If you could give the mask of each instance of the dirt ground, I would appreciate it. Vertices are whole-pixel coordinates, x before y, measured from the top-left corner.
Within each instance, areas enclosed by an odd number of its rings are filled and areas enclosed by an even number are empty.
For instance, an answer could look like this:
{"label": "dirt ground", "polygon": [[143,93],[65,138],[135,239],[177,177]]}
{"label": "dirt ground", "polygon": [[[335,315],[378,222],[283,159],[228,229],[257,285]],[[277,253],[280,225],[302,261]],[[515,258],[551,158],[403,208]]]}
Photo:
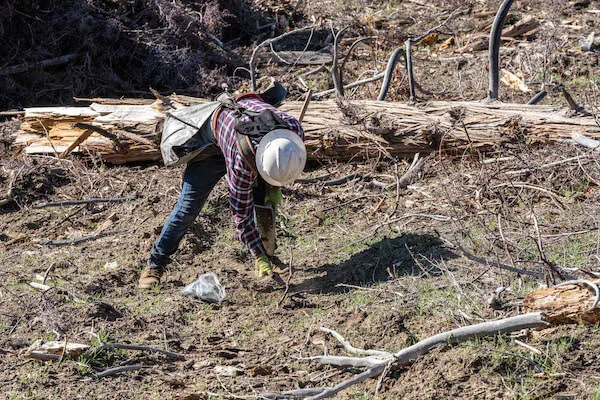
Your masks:
{"label": "dirt ground", "polygon": [[[360,371],[319,366],[309,358],[325,354],[348,355],[338,342],[318,329],[322,327],[336,330],[358,348],[396,351],[437,333],[461,326],[521,314],[523,296],[548,283],[542,278],[523,276],[467,259],[460,247],[483,259],[545,273],[542,257],[572,273],[598,271],[600,236],[600,166],[597,153],[564,142],[533,148],[524,140],[486,154],[467,152],[460,156],[430,154],[423,169],[406,189],[396,190],[395,165],[387,159],[343,163],[327,160],[310,164],[303,178],[327,175],[334,179],[356,172],[367,177],[328,187],[323,182],[297,183],[285,190],[278,225],[278,256],[293,269],[288,292],[281,286],[269,291],[255,281],[252,258],[234,237],[225,184],[221,181],[175,255],[163,285],[147,292],[136,289],[137,279],[151,246],[178,197],[182,170],[151,164],[106,167],[100,161],[25,155],[9,145],[19,120],[6,120],[0,127],[0,198],[11,188],[13,201],[0,207],[0,398],[208,399],[227,398],[260,398],[260,393],[336,385]],[[600,399],[600,339],[598,327],[583,323],[535,331],[525,331],[438,348],[410,365],[344,390],[338,398],[473,399]],[[514,4],[513,21],[531,14],[545,23],[535,38],[505,43],[504,67],[523,78],[532,93],[501,85],[502,101],[526,102],[545,82],[551,93],[544,102],[561,104],[557,84],[562,83],[594,112],[599,69],[597,52],[581,53],[578,41],[598,26],[598,16],[586,10],[600,8],[600,2],[553,2],[525,1]],[[348,39],[379,34],[380,48],[359,47],[348,67],[347,82],[357,79],[363,70],[384,68],[386,54],[410,36],[428,29],[464,2],[321,2],[298,2],[298,16],[308,23],[313,15],[351,29]],[[473,40],[498,2],[473,0],[467,13],[450,22],[439,41],[415,49],[417,79],[425,89],[445,87],[443,95],[420,95],[430,99],[483,99],[487,82],[485,51],[458,52],[459,42]],[[184,360],[174,360],[163,354],[118,349],[89,352],[77,358],[50,362],[27,359],[26,349],[38,339],[81,343],[96,347],[107,342],[146,345],[183,354]],[[204,272],[215,272],[226,289],[226,301],[216,305],[180,295],[181,289]],[[38,208],[43,203],[92,198],[129,198],[122,202]],[[389,100],[406,100],[408,89],[403,73],[396,74]],[[141,365],[145,368],[102,378],[94,376],[100,371],[126,365]],[[349,93],[350,99],[377,97],[378,82]],[[49,241],[79,238],[101,232],[99,238],[63,247]],[[304,82],[324,89],[330,86],[327,72]],[[263,76],[282,76],[289,67],[269,65]],[[255,2],[262,11],[277,15],[274,2]],[[303,92],[300,82],[284,78],[293,95]],[[398,174],[405,172],[412,160],[398,160]],[[43,281],[52,289],[42,292],[29,284]],[[451,35],[457,43],[450,48],[439,48]],[[227,375],[221,367],[234,367]],[[281,2],[284,10],[295,5]]]}

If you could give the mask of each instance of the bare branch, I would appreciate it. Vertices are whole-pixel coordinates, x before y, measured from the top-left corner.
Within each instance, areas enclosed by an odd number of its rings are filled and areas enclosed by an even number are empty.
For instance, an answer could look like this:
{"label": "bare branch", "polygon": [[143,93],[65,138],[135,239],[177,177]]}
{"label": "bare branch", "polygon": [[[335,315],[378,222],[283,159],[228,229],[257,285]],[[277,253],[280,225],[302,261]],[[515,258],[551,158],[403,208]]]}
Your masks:
{"label": "bare branch", "polygon": [[373,356],[390,358],[392,354],[388,352],[376,350],[362,349],[356,348],[351,345],[344,337],[337,332],[333,330],[326,328],[322,327],[318,329],[322,332],[327,333],[331,335],[342,344],[347,351],[353,354]]}
{"label": "bare branch", "polygon": [[256,75],[255,70],[256,66],[256,62],[255,60],[257,52],[260,48],[266,45],[270,45],[282,39],[291,35],[311,29],[315,28],[315,24],[308,26],[296,29],[273,38],[268,39],[262,42],[257,46],[254,49],[251,56],[249,64],[249,69],[250,75],[252,92],[257,90],[256,81]]}

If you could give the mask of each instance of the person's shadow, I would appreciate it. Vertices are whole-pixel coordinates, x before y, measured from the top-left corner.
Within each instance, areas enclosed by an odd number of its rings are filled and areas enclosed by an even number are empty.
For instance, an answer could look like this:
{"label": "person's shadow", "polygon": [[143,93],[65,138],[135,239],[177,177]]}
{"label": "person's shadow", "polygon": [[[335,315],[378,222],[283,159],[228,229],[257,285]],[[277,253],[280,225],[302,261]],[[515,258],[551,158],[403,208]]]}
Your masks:
{"label": "person's shadow", "polygon": [[423,268],[429,275],[435,275],[441,273],[431,266],[431,261],[453,259],[459,256],[446,248],[438,237],[428,234],[413,234],[409,233],[393,238],[384,238],[373,244],[367,249],[352,255],[349,259],[338,264],[327,264],[314,268],[304,270],[305,273],[312,273],[319,276],[306,279],[293,286],[291,293],[307,292],[318,293],[337,293],[348,290],[340,284],[363,286],[370,286],[375,283],[388,281],[401,276],[413,275],[415,276],[424,275]]}

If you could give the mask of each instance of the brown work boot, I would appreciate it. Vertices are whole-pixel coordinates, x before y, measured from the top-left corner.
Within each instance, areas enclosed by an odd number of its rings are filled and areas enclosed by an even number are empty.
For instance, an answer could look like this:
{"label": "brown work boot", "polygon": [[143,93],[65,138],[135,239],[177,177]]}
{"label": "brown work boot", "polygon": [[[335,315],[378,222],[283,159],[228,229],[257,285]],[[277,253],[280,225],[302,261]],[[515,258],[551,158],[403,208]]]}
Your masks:
{"label": "brown work boot", "polygon": [[159,284],[164,271],[162,267],[154,265],[147,265],[141,273],[138,286],[141,289],[148,289]]}

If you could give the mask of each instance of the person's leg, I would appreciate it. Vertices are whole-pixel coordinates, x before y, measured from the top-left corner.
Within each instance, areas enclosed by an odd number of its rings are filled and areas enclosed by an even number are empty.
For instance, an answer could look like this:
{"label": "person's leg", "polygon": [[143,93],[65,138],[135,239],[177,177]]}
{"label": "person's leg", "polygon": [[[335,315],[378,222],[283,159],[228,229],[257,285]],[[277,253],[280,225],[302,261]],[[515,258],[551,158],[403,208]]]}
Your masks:
{"label": "person's leg", "polygon": [[178,201],[163,227],[160,235],[154,245],[148,262],[150,266],[163,267],[171,261],[170,257],[177,249],[182,238],[200,212],[210,193],[216,184],[226,173],[224,158],[220,157],[211,157],[191,164],[185,170],[182,190]]}

